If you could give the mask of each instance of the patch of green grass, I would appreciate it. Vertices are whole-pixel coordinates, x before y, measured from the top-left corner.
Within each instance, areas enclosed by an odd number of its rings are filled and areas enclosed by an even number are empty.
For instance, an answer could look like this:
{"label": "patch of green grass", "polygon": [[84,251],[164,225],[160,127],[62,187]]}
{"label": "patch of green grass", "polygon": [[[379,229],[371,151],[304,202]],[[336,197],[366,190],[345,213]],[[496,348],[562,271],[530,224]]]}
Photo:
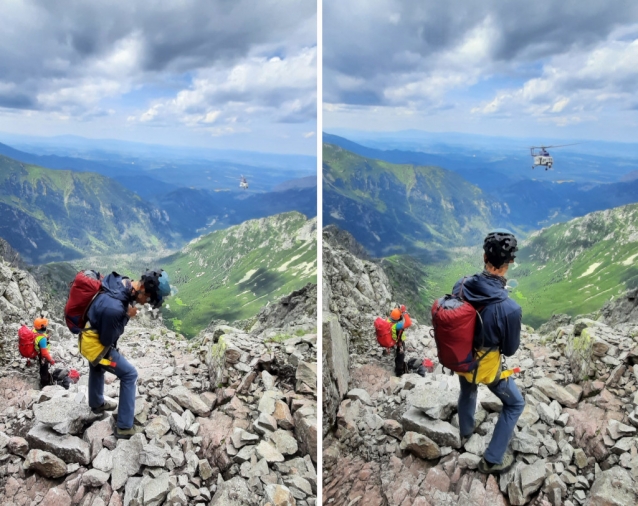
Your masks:
{"label": "patch of green grass", "polygon": [[277,335],[272,337],[265,340],[266,343],[282,343],[289,339],[290,339],[295,336],[293,336],[288,334],[279,334]]}

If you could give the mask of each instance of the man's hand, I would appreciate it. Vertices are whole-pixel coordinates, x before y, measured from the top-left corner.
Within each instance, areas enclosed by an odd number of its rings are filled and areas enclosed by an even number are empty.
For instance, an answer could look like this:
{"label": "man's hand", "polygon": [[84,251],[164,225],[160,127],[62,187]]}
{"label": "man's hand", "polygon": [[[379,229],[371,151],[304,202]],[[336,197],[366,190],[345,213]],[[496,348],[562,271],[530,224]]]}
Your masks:
{"label": "man's hand", "polygon": [[401,313],[405,313],[406,311],[406,307],[405,305],[401,305],[400,308]]}
{"label": "man's hand", "polygon": [[137,315],[138,311],[136,307],[134,306],[129,306],[127,311],[129,318],[133,318]]}
{"label": "man's hand", "polygon": [[55,360],[51,359],[48,360],[50,365],[52,366],[55,365]]}

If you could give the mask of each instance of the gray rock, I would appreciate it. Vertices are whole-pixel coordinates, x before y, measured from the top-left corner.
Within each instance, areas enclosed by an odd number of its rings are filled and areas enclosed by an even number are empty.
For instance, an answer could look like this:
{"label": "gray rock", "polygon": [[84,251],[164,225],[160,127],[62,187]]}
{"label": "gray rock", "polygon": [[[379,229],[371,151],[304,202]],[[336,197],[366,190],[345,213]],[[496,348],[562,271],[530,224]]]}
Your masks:
{"label": "gray rock", "polygon": [[104,420],[95,422],[84,432],[83,440],[90,444],[91,458],[93,460],[102,449],[104,439],[112,435],[113,433],[113,418],[111,417]]}
{"label": "gray rock", "polygon": [[633,505],[638,503],[638,498],[635,493],[635,484],[629,472],[621,467],[615,466],[597,475],[590,491],[590,496],[585,506],[610,506]]}
{"label": "gray rock", "polygon": [[172,412],[168,417],[168,422],[170,427],[172,431],[176,433],[177,435],[182,436],[185,434],[185,429],[186,427],[183,418],[176,413]]}
{"label": "gray rock", "polygon": [[245,506],[253,503],[254,494],[249,489],[246,481],[240,477],[237,476],[222,483],[219,486],[210,503],[209,506]]}
{"label": "gray rock", "polygon": [[167,496],[169,491],[169,475],[167,472],[163,472],[157,477],[145,484],[143,491],[143,499],[145,505],[157,505],[161,504]]}
{"label": "gray rock", "polygon": [[440,446],[449,446],[456,449],[460,448],[461,442],[459,430],[447,422],[439,420],[433,420],[429,418],[419,409],[411,407],[402,415],[402,423],[405,431],[412,431],[426,436],[432,440]]}
{"label": "gray rock", "polygon": [[74,400],[67,398],[55,398],[40,404],[35,404],[33,408],[35,417],[37,421],[52,428],[60,434],[79,434],[85,425],[95,420],[101,416],[92,412],[90,407],[86,404],[78,404]]}
{"label": "gray rock", "polygon": [[304,384],[308,386],[312,392],[316,392],[317,384],[317,363],[312,363],[302,362],[297,366],[296,377],[295,375],[297,381],[296,386],[296,390],[300,392],[303,388],[302,385]]}
{"label": "gray rock", "polygon": [[472,470],[477,469],[481,458],[480,456],[468,452],[461,454],[458,458],[458,464],[460,468],[466,468]]}
{"label": "gray rock", "polygon": [[179,404],[182,408],[187,409],[199,416],[208,416],[210,413],[210,409],[207,403],[200,398],[201,397],[184,386],[179,386],[170,390],[169,397]]}
{"label": "gray rock", "polygon": [[114,490],[119,490],[127,481],[129,477],[133,476],[139,472],[141,466],[140,457],[145,442],[143,434],[136,434],[128,440],[119,440],[116,449],[112,452],[113,464],[111,485]]}
{"label": "gray rock", "polygon": [[546,473],[545,460],[537,460],[534,464],[524,467],[521,471],[521,489],[524,496],[528,498],[540,488],[544,481]]}
{"label": "gray rock", "polygon": [[554,410],[550,408],[551,407],[546,404],[542,402],[537,405],[537,411],[539,415],[541,420],[545,423],[549,425],[553,425],[555,421],[555,415]]}
{"label": "gray rock", "polygon": [[409,392],[406,400],[409,405],[422,411],[431,418],[442,420],[448,418],[456,407],[458,402],[458,392],[442,389],[440,385],[436,384],[419,385]]}
{"label": "gray rock", "polygon": [[92,469],[85,472],[82,476],[82,484],[88,487],[100,487],[109,479],[109,474],[100,470],[96,469]]}
{"label": "gray rock", "polygon": [[146,426],[144,430],[146,435],[150,439],[156,438],[158,439],[167,433],[171,428],[167,417],[163,416],[158,416],[150,421]]}
{"label": "gray rock", "polygon": [[270,436],[270,440],[274,443],[277,449],[281,454],[286,455],[294,455],[298,450],[298,445],[297,441],[292,433],[290,432],[279,429]]}
{"label": "gray rock", "polygon": [[366,390],[357,388],[351,390],[346,394],[346,398],[351,399],[358,399],[364,404],[371,406],[373,405],[372,399]]}
{"label": "gray rock", "polygon": [[481,436],[480,434],[473,434],[468,441],[464,445],[465,450],[470,453],[475,455],[482,456],[486,450],[489,443],[489,438],[485,436]]}
{"label": "gray rock", "polygon": [[181,488],[175,487],[168,493],[165,504],[167,506],[187,506],[188,500]]}
{"label": "gray rock", "polygon": [[92,466],[96,469],[108,473],[112,470],[113,466],[113,459],[111,451],[105,448],[103,448],[92,462]]}
{"label": "gray rock", "polygon": [[257,408],[260,413],[265,413],[268,415],[273,415],[275,408],[275,402],[282,397],[281,393],[276,391],[271,390],[264,393],[259,401],[258,408]]}
{"label": "gray rock", "polygon": [[316,463],[317,459],[317,448],[318,442],[316,410],[316,405],[313,403],[298,409],[294,414],[295,426],[295,433],[301,453],[310,455],[312,461]]}
{"label": "gray rock", "polygon": [[153,445],[149,444],[144,446],[139,456],[139,460],[140,464],[145,465],[151,467],[164,467],[166,463],[166,459],[168,455],[168,451],[166,449]]}
{"label": "gray rock", "polygon": [[30,450],[23,464],[23,468],[26,470],[34,470],[43,476],[50,478],[59,478],[67,474],[67,466],[65,462],[50,452],[34,449],[35,450]]}
{"label": "gray rock", "polygon": [[268,463],[281,462],[285,460],[284,456],[280,453],[274,445],[270,443],[265,441],[261,441],[257,446],[255,450],[259,458],[264,458]]}
{"label": "gray rock", "polygon": [[340,403],[347,391],[349,382],[349,345],[347,335],[343,330],[336,315],[324,311],[322,323],[323,371],[322,389],[323,393],[323,431],[324,437],[335,424],[337,411]]}
{"label": "gray rock", "polygon": [[519,432],[514,435],[511,441],[511,446],[512,450],[523,453],[532,454],[538,454],[540,447],[541,442],[538,438],[528,433],[524,432]]}
{"label": "gray rock", "polygon": [[288,488],[282,485],[274,484],[266,485],[265,490],[267,499],[275,506],[295,506],[296,502],[294,497],[291,492]]}
{"label": "gray rock", "polygon": [[578,400],[568,391],[549,378],[547,377],[542,377],[536,381],[535,385],[549,398],[557,400],[560,404],[569,408],[576,408],[578,404]]}
{"label": "gray rock", "polygon": [[31,448],[44,450],[52,453],[67,463],[78,463],[84,465],[90,464],[90,449],[89,444],[76,436],[59,434],[49,427],[41,423],[37,423],[27,434],[27,440]]}
{"label": "gray rock", "polygon": [[400,445],[401,450],[406,450],[411,452],[423,459],[430,460],[438,458],[441,456],[441,451],[438,445],[429,438],[416,432],[409,431],[405,433]]}

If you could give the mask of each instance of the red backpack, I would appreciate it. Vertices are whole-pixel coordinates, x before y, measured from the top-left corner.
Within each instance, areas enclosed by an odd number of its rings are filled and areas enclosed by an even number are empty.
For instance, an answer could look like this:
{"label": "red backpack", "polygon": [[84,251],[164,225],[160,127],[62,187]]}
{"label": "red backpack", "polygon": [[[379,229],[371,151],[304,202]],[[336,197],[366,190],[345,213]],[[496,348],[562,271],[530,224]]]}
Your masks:
{"label": "red backpack", "polygon": [[69,296],[64,310],[66,325],[72,333],[77,334],[85,327],[87,320],[86,315],[91,304],[100,292],[101,289],[103,276],[96,272],[91,270],[86,270],[78,273],[71,284]]}
{"label": "red backpack", "polygon": [[377,340],[380,345],[385,348],[389,348],[393,347],[396,343],[392,337],[392,324],[384,318],[378,317],[374,323],[376,334]]}
{"label": "red backpack", "polygon": [[30,359],[37,358],[38,354],[35,348],[35,336],[33,330],[26,326],[27,325],[22,325],[18,332],[18,344],[20,353],[24,358]]}
{"label": "red backpack", "polygon": [[468,302],[463,299],[462,284],[460,296],[447,295],[435,301],[432,307],[433,336],[436,344],[439,362],[445,367],[456,372],[471,372],[479,366],[474,354],[474,338],[477,315],[481,316],[476,309]]}

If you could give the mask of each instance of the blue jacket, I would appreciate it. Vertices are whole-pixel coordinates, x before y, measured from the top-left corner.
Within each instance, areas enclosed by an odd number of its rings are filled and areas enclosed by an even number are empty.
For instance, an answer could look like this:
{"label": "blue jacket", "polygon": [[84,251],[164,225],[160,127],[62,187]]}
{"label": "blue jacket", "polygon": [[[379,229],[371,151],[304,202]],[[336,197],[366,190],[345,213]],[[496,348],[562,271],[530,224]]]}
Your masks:
{"label": "blue jacket", "polygon": [[[463,287],[463,298],[469,302],[480,313],[484,328],[484,347],[496,347],[504,356],[512,356],[518,349],[520,342],[522,311],[521,307],[509,297],[502,278],[481,273],[466,278]],[[474,341],[475,348],[479,349],[482,344],[481,327],[480,320],[477,319],[477,323]],[[453,291],[454,295],[459,296],[462,279],[455,284]]]}
{"label": "blue jacket", "polygon": [[115,272],[106,276],[102,282],[102,288],[103,292],[98,295],[90,307],[87,316],[92,328],[98,332],[101,343],[105,346],[111,346],[116,347],[119,337],[123,334],[125,327],[129,320],[128,312],[127,311],[131,294],[131,287],[129,282],[126,286],[122,283],[122,277]]}

